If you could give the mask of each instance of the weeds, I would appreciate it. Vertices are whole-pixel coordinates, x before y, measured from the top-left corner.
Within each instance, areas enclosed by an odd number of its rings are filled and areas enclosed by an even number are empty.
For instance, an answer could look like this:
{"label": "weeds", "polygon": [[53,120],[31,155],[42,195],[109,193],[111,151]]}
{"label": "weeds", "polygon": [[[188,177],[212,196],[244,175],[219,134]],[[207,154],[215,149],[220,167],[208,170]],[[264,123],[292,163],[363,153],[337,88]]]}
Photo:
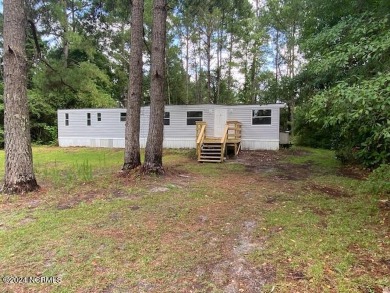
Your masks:
{"label": "weeds", "polygon": [[390,197],[390,165],[388,164],[382,164],[382,165],[373,171],[369,176],[367,180],[367,181],[362,184],[362,189],[366,192],[374,194],[385,195],[389,195]]}
{"label": "weeds", "polygon": [[[34,147],[37,177],[44,189],[39,192],[0,201],[0,275],[30,276],[61,276],[61,285],[45,284],[24,284],[6,285],[5,290],[11,292],[139,292],[232,292],[259,292],[252,285],[254,280],[262,281],[264,290],[279,292],[352,292],[367,291],[378,292],[390,286],[388,267],[390,242],[388,236],[388,211],[380,207],[375,198],[355,188],[361,181],[340,176],[338,163],[331,152],[311,149],[293,149],[288,151],[255,153],[238,161],[221,164],[198,164],[189,151],[166,150],[163,162],[169,171],[165,177],[148,176],[132,177],[116,176],[123,159],[123,150],[72,148],[67,149]],[[273,169],[272,173],[258,167],[265,163]],[[384,172],[374,175],[382,181]],[[290,176],[302,171],[304,176]],[[275,176],[282,172],[287,176]]]}

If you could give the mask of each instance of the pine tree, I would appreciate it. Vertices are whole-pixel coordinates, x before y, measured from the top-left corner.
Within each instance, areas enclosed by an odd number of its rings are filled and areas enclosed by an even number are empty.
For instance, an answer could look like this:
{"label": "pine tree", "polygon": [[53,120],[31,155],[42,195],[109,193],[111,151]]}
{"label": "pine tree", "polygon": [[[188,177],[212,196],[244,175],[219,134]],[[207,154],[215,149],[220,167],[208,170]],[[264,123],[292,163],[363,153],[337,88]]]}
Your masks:
{"label": "pine tree", "polygon": [[22,193],[32,191],[39,188],[34,175],[30,134],[29,114],[27,96],[27,60],[25,51],[26,39],[26,18],[24,4],[24,0],[4,0],[4,30],[3,34],[4,42],[4,80],[5,84],[4,93],[5,115],[4,115],[5,147],[5,172],[4,185],[2,189],[4,193]]}
{"label": "pine tree", "polygon": [[125,138],[125,154],[123,170],[130,170],[136,168],[141,165],[140,154],[140,144],[139,140],[140,132],[140,111],[142,91],[142,85],[143,75],[142,68],[143,64],[142,59],[143,37],[143,14],[144,0],[133,0],[132,7],[131,41],[130,66],[130,71],[129,86],[127,108],[127,112]]}
{"label": "pine tree", "polygon": [[164,169],[162,163],[164,115],[164,94],[165,72],[165,59],[166,37],[167,2],[166,0],[165,0],[154,0],[153,7],[152,47],[151,64],[151,69],[150,73],[151,77],[151,95],[150,116],[149,129],[145,153],[145,162],[143,166],[143,173],[149,173],[164,174]]}

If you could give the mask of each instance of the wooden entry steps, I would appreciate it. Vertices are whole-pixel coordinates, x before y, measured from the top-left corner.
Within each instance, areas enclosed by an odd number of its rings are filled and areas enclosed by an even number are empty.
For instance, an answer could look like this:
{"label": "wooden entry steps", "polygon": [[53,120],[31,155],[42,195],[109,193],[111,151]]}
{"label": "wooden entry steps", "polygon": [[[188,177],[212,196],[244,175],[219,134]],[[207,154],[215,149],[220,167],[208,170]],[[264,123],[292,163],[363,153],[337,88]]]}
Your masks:
{"label": "wooden entry steps", "polygon": [[206,122],[197,122],[196,133],[197,141],[196,139],[197,149],[196,147],[198,162],[217,162],[219,163],[224,161],[227,148],[232,148],[235,155],[238,155],[241,145],[241,123],[237,121],[227,121],[222,137],[206,137],[206,129],[207,125]]}

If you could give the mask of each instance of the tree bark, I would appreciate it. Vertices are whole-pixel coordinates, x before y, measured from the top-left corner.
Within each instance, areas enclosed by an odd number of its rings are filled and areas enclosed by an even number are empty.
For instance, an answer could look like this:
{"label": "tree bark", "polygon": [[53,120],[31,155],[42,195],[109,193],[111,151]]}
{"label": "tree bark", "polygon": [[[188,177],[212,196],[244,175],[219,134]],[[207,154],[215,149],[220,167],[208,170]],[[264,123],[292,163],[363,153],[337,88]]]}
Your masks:
{"label": "tree bark", "polygon": [[222,59],[223,39],[223,33],[222,28],[218,30],[217,52],[217,59],[216,78],[216,92],[214,96],[214,104],[218,104],[218,102],[221,102],[220,92],[221,76]]}
{"label": "tree bark", "polygon": [[200,104],[204,102],[203,89],[203,83],[202,76],[203,78],[202,59],[202,34],[200,29],[198,29],[198,56],[199,60],[198,65],[199,70],[198,71],[198,84],[197,82],[198,88],[198,102],[196,103]]}
{"label": "tree bark", "polygon": [[26,38],[26,20],[25,9],[23,0],[4,0],[4,34],[3,32],[4,44],[4,108],[5,158],[5,176],[2,191],[6,193],[22,193],[32,191],[39,188],[34,175],[31,144],[29,116],[27,93],[27,62],[25,50]]}
{"label": "tree bark", "polygon": [[67,11],[67,1],[63,0],[61,2],[61,3],[63,7],[64,19],[63,27],[64,31],[63,36],[63,45],[64,63],[64,67],[66,68],[68,67],[69,51],[68,29],[69,24],[68,20]]}
{"label": "tree bark", "polygon": [[125,147],[124,164],[121,170],[131,170],[136,168],[141,165],[140,152],[140,114],[142,90],[143,73],[142,71],[143,63],[142,59],[143,39],[143,20],[144,0],[133,0],[132,5],[131,43],[130,62],[130,68],[129,87],[128,94],[125,139]]}
{"label": "tree bark", "polygon": [[210,27],[207,27],[206,36],[206,47],[207,67],[207,98],[209,103],[213,103],[214,102],[211,96],[211,47],[212,37],[212,33],[211,24]]}
{"label": "tree bark", "polygon": [[150,174],[152,173],[161,175],[165,173],[162,163],[164,115],[164,95],[165,73],[165,58],[166,36],[167,0],[154,0],[153,5],[153,16],[152,39],[151,70],[151,95],[150,116],[149,129],[145,153],[145,161],[142,169],[143,173]]}
{"label": "tree bark", "polygon": [[189,44],[190,38],[189,31],[189,27],[187,24],[186,31],[186,100],[185,104],[189,104],[189,91],[190,81],[189,62]]}
{"label": "tree bark", "polygon": [[232,71],[233,53],[233,42],[234,44],[233,37],[233,33],[230,33],[230,40],[229,51],[229,55],[228,74],[227,86],[228,90],[228,101],[230,104],[232,93],[231,95],[232,89],[233,80],[232,75]]}

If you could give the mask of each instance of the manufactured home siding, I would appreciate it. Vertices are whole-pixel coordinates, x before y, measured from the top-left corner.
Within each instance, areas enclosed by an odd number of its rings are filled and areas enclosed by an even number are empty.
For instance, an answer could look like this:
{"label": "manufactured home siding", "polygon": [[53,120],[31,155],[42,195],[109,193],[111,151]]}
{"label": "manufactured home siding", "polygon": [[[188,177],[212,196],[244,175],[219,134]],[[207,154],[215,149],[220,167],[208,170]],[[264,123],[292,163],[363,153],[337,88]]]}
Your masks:
{"label": "manufactured home siding", "polygon": [[[232,107],[228,108],[228,120],[233,120],[241,122],[242,126],[242,149],[254,150],[255,149],[265,149],[274,150],[279,148],[279,125],[280,109],[281,105],[275,104],[277,105],[266,105],[262,106],[256,105],[245,105],[237,107]],[[271,125],[252,125],[252,118],[253,110],[258,110],[261,109],[271,109]]]}
{"label": "manufactured home siding", "polygon": [[164,128],[164,137],[169,138],[181,138],[179,137],[187,138],[191,137],[195,140],[196,129],[196,125],[187,125],[187,112],[197,111],[201,111],[203,114],[202,119],[207,122],[207,128],[205,132],[212,133],[213,129],[214,117],[214,106],[210,105],[185,105],[181,106],[166,106],[165,109],[166,112],[170,112],[170,125]]}
{"label": "manufactured home siding", "polygon": [[[165,112],[169,112],[169,125],[164,125],[164,148],[191,148],[195,147],[195,143],[196,125],[187,125],[187,112],[194,111],[202,111],[202,120],[207,123],[206,136],[214,136],[215,109],[227,109],[227,120],[236,120],[242,123],[242,149],[277,149],[279,146],[279,116],[281,105],[276,104],[263,106],[253,105],[223,106],[219,105],[173,105],[165,107]],[[81,146],[104,147],[124,147],[125,143],[124,139],[125,135],[125,121],[121,121],[121,113],[125,113],[127,109],[78,109],[76,110],[58,110],[58,138],[60,146]],[[259,109],[272,109],[271,125],[252,125],[252,111]],[[150,109],[149,107],[141,107],[141,116],[140,143],[141,147],[145,147],[148,133]],[[91,125],[87,125],[87,116],[90,112],[91,121]],[[67,113],[69,125],[65,125],[65,119]],[[98,121],[98,113],[100,113],[101,121]]]}
{"label": "manufactured home siding", "polygon": [[[124,147],[124,140],[125,122],[120,122],[120,113],[125,112],[125,109],[78,109],[76,110],[58,110],[58,140],[60,146],[80,146],[103,147]],[[69,117],[69,125],[65,127],[65,113],[68,113]],[[91,125],[87,126],[87,113],[91,113]],[[100,113],[101,121],[98,121],[98,113]]]}
{"label": "manufactured home siding", "polygon": [[[98,138],[104,137],[111,138],[123,138],[124,136],[125,122],[120,122],[120,113],[124,111],[123,109],[79,109],[75,110],[58,110],[58,120],[59,136],[64,137]],[[69,113],[69,126],[65,126],[65,113]],[[87,126],[87,113],[91,113],[91,125]],[[101,113],[101,121],[97,121],[97,113]]]}
{"label": "manufactured home siding", "polygon": [[[239,108],[228,108],[228,119],[233,120],[240,121],[244,127],[243,126],[242,133],[242,139],[278,139],[279,135],[279,120],[280,112],[279,108],[271,106],[243,106]],[[260,109],[271,109],[272,112],[271,117],[271,125],[252,125],[252,111]]]}

